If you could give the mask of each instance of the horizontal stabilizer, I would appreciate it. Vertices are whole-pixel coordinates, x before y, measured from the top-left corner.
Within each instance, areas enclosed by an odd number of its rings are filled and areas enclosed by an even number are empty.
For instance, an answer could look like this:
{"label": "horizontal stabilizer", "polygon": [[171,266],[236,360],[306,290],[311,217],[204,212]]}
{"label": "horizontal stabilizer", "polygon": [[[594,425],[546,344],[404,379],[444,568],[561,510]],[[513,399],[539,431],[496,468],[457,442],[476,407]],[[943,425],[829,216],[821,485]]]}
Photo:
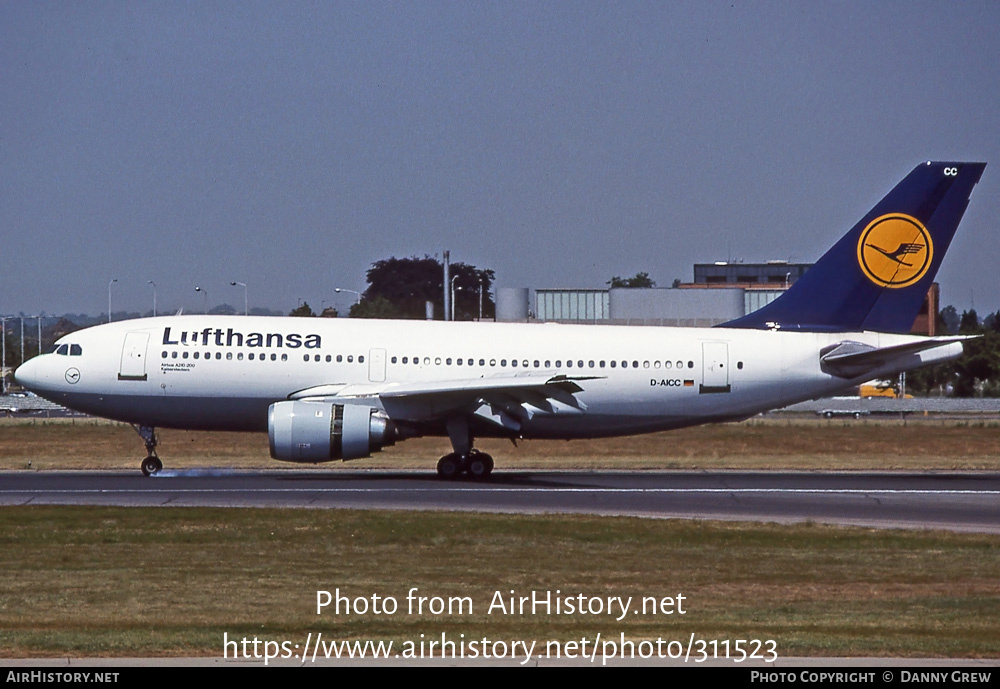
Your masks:
{"label": "horizontal stabilizer", "polygon": [[[843,378],[855,378],[875,371],[893,367],[897,364],[902,364],[904,358],[933,350],[939,350],[934,357],[923,357],[923,363],[931,363],[953,359],[962,353],[962,342],[977,336],[943,336],[923,339],[903,344],[877,348],[870,345],[852,341],[844,341],[825,348],[820,352],[821,367],[824,372]],[[899,371],[911,366],[901,365]]]}

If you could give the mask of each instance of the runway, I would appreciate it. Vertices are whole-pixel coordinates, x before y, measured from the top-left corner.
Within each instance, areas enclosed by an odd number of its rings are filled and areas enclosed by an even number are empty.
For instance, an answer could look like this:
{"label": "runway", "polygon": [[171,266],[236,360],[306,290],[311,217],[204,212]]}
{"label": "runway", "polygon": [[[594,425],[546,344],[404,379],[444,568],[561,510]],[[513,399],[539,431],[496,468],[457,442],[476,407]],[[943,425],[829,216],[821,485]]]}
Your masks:
{"label": "runway", "polygon": [[171,470],[147,479],[138,472],[0,472],[0,505],[54,504],[77,505],[269,507],[485,511],[505,513],[571,513],[792,523],[805,521],[884,528],[908,528],[1000,533],[1000,473],[642,472],[495,472],[490,483],[439,480],[433,473],[362,470],[355,472],[251,472],[223,469]]}

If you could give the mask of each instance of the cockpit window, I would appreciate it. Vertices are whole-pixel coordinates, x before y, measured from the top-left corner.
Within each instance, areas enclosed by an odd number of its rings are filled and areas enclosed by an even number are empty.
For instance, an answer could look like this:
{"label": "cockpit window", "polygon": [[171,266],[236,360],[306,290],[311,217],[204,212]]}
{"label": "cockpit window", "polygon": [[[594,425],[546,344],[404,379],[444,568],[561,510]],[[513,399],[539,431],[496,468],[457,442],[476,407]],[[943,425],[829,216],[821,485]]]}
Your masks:
{"label": "cockpit window", "polygon": [[82,355],[82,347],[77,344],[71,344],[70,347],[70,356],[78,356]]}
{"label": "cockpit window", "polygon": [[67,344],[63,344],[56,347],[52,352],[61,355],[67,355],[69,346]]}

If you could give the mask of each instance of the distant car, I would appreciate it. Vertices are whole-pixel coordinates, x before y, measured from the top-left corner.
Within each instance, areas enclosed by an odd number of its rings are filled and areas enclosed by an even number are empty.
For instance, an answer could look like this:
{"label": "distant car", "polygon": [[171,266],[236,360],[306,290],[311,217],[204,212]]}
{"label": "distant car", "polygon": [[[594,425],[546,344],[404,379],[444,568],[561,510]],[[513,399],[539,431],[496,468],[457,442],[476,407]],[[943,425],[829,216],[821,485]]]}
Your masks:
{"label": "distant car", "polygon": [[825,410],[817,411],[816,413],[824,418],[830,419],[839,416],[853,417],[855,419],[859,419],[863,416],[871,415],[868,410],[839,410],[827,409]]}

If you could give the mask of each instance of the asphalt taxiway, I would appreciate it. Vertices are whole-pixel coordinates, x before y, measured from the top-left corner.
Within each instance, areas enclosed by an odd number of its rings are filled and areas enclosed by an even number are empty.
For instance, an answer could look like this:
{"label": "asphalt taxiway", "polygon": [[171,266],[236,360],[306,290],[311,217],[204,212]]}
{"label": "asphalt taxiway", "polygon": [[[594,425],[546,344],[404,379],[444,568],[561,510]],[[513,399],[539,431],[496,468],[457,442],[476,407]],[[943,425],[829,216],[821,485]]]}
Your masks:
{"label": "asphalt taxiway", "polygon": [[0,472],[0,505],[53,504],[137,506],[200,506],[455,510],[512,513],[574,513],[794,523],[805,521],[886,528],[911,528],[1000,533],[1000,473],[657,472],[497,471],[489,482],[443,481],[433,473],[366,470],[356,472],[290,471],[249,472],[224,469],[167,470],[149,479],[136,472]]}

